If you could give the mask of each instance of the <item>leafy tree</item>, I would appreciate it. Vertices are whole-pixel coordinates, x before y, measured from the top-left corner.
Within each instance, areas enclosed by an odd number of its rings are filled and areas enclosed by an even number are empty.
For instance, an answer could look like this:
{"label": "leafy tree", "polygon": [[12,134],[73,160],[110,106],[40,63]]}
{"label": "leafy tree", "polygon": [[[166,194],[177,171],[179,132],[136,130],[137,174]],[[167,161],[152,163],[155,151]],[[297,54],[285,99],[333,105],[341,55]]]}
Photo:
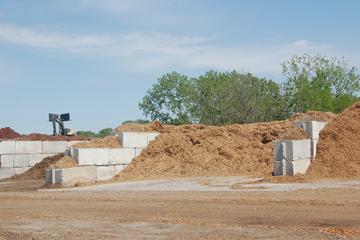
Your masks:
{"label": "leafy tree", "polygon": [[301,112],[305,112],[309,110],[327,111],[340,112],[357,100],[356,94],[360,91],[360,77],[356,72],[356,67],[349,67],[347,63],[344,59],[328,58],[319,55],[313,56],[305,54],[301,56],[296,56],[282,64],[283,72],[287,79],[284,85],[285,96],[287,100],[289,113]]}
{"label": "leafy tree", "polygon": [[91,131],[78,131],[77,130],[76,135],[83,137],[88,137],[93,138],[97,137],[96,133]]}
{"label": "leafy tree", "polygon": [[145,116],[149,116],[153,120],[158,120],[164,123],[173,124],[182,124],[191,122],[191,117],[189,113],[190,95],[191,97],[192,85],[191,80],[186,76],[175,72],[171,72],[159,78],[157,83],[153,85],[151,89],[147,91],[147,94],[139,104],[140,109],[142,110]]}
{"label": "leafy tree", "polygon": [[105,128],[101,130],[97,133],[97,137],[101,138],[112,135],[113,131],[113,129],[111,128]]}
{"label": "leafy tree", "polygon": [[138,119],[136,120],[127,120],[121,123],[124,124],[132,123],[141,124],[147,124],[151,121],[142,119]]}

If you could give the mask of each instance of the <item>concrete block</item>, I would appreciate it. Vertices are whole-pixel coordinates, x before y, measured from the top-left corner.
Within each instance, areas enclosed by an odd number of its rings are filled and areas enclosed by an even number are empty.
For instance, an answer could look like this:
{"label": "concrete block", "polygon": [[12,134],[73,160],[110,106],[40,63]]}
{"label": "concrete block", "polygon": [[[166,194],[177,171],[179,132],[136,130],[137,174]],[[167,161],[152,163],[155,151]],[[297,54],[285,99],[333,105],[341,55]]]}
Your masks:
{"label": "concrete block", "polygon": [[299,122],[295,122],[295,126],[303,129],[308,133],[309,137],[310,138],[314,140],[318,140],[319,138],[320,131],[324,128],[327,123],[328,122],[310,121],[297,121]]}
{"label": "concrete block", "polygon": [[[81,166],[83,167],[67,168],[55,170],[55,178],[56,183],[60,183],[61,185],[69,187],[69,186],[73,186],[77,183],[91,183],[96,182],[97,178],[97,167],[95,166]],[[56,176],[58,173],[60,179]]]}
{"label": "concrete block", "polygon": [[87,165],[109,165],[109,148],[74,148],[74,157],[80,166]]}
{"label": "concrete block", "polygon": [[301,174],[305,174],[307,170],[311,163],[311,159],[302,159],[304,160],[291,161],[287,161],[286,164],[286,175],[293,176],[299,173]]}
{"label": "concrete block", "polygon": [[45,172],[45,183],[46,185],[50,185],[55,184],[55,180],[54,180],[53,176],[55,177],[54,171],[56,170],[53,169],[46,169]]}
{"label": "concrete block", "polygon": [[139,156],[141,153],[145,148],[135,148],[135,157]]}
{"label": "concrete block", "polygon": [[311,140],[309,139],[305,139],[301,140],[280,140],[275,142],[274,151],[275,157],[274,155],[275,161],[283,161],[281,160],[293,161],[301,159],[310,159],[311,157]]}
{"label": "concrete block", "polygon": [[18,175],[23,173],[29,170],[31,167],[18,167],[14,168],[14,171],[15,175]]}
{"label": "concrete block", "polygon": [[13,177],[15,174],[14,168],[10,167],[12,168],[0,168],[0,179],[3,179]]}
{"label": "concrete block", "polygon": [[68,147],[68,142],[66,141],[43,141],[42,144],[42,152],[45,153],[64,153],[65,151]]}
{"label": "concrete block", "polygon": [[97,166],[97,181],[103,181],[111,179],[125,168],[124,167],[123,165],[115,165],[113,166]]}
{"label": "concrete block", "polygon": [[57,154],[29,154],[29,166],[31,167],[40,162],[45,158],[48,157],[56,155]]}
{"label": "concrete block", "polygon": [[315,159],[317,151],[317,146],[318,140],[311,140],[311,158],[314,159]]}
{"label": "concrete block", "polygon": [[16,154],[34,153],[42,153],[42,141],[16,141],[15,144],[15,150]]}
{"label": "concrete block", "polygon": [[275,161],[274,168],[274,175],[276,176],[280,176],[286,174],[286,161],[284,160],[282,161]]}
{"label": "concrete block", "polygon": [[28,167],[30,166],[29,161],[30,154],[15,154],[17,155],[12,155],[14,158],[14,167]]}
{"label": "concrete block", "polygon": [[0,155],[5,154],[14,154],[15,152],[15,141],[0,141]]}
{"label": "concrete block", "polygon": [[1,168],[13,168],[14,166],[14,155],[3,154],[5,155],[0,155],[0,164]]}
{"label": "concrete block", "polygon": [[123,148],[143,148],[147,147],[148,143],[148,133],[136,132],[122,132],[119,134],[120,142]]}
{"label": "concrete block", "polygon": [[110,165],[121,164],[129,164],[135,157],[135,148],[112,148],[114,149],[109,149],[109,155],[110,155],[109,159],[109,163]]}
{"label": "concrete block", "polygon": [[148,138],[148,144],[152,141],[156,139],[156,137],[161,133],[155,132],[149,132],[148,134],[147,132]]}
{"label": "concrete block", "polygon": [[82,142],[85,142],[83,141],[68,141],[67,143],[67,147],[71,147],[75,144]]}

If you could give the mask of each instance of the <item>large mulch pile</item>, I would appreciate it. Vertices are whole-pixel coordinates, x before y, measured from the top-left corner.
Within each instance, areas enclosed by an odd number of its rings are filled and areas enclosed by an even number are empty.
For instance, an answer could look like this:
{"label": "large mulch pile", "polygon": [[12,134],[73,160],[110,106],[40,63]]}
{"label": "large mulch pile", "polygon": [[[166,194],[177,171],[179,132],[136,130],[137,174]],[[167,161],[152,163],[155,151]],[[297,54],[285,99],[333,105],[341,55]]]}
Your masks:
{"label": "large mulch pile", "polygon": [[288,120],[293,121],[320,121],[329,122],[333,120],[337,115],[331,112],[325,112],[313,111],[309,111],[305,113],[299,113],[295,114],[288,119]]}
{"label": "large mulch pile", "polygon": [[171,128],[171,126],[167,125],[162,125],[159,121],[155,121],[149,124],[143,124],[131,123],[123,124],[114,129],[115,133],[124,132],[161,132],[168,128]]}
{"label": "large mulch pile", "polygon": [[121,146],[119,140],[120,139],[116,136],[106,136],[108,137],[94,139],[90,141],[86,142],[82,142],[74,144],[73,147],[80,148],[120,148]]}
{"label": "large mulch pile", "polygon": [[340,114],[323,129],[320,134],[320,139],[317,146],[317,156],[307,171],[307,177],[316,179],[323,178],[360,178],[360,101],[359,101]]}
{"label": "large mulch pile", "polygon": [[0,139],[13,139],[21,137],[21,135],[9,127],[4,127],[6,128],[1,128],[0,131]]}
{"label": "large mulch pile", "polygon": [[278,122],[251,124],[221,126],[223,127],[200,125],[168,126],[164,126],[156,140],[150,143],[149,147],[143,151],[141,155],[133,160],[129,166],[117,176],[113,180],[132,180],[148,178],[176,177],[189,176],[225,176],[230,175],[263,176],[271,175],[273,168],[273,141],[279,139],[289,131],[298,136],[303,134],[302,130],[294,127],[293,122],[289,121],[278,121]]}

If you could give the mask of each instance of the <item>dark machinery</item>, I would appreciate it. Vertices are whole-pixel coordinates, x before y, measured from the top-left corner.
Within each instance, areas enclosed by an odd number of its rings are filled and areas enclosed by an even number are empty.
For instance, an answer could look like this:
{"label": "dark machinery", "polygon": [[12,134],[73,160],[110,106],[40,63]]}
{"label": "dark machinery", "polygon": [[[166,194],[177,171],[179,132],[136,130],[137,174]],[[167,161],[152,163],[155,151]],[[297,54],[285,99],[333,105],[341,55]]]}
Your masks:
{"label": "dark machinery", "polygon": [[56,122],[59,126],[59,135],[65,135],[63,136],[69,135],[73,135],[70,129],[65,128],[64,123],[64,122],[69,121],[70,121],[70,114],[68,113],[58,115],[58,114],[49,113],[49,122],[52,122],[53,126],[53,135],[57,135],[57,133]]}

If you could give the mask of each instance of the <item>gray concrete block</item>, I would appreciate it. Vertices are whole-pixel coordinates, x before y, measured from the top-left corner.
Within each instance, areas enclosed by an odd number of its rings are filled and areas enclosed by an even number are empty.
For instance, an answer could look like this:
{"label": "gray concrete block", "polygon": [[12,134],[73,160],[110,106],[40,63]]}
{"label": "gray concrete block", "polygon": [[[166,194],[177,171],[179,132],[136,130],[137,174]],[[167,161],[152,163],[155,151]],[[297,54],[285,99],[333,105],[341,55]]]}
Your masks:
{"label": "gray concrete block", "polygon": [[42,153],[42,141],[16,141],[15,144],[15,150],[16,154],[34,153]]}
{"label": "gray concrete block", "polygon": [[123,164],[129,164],[135,157],[135,148],[114,148],[109,150],[109,155],[110,155],[109,159],[109,163],[110,165]]}
{"label": "gray concrete block", "polygon": [[30,154],[15,154],[17,155],[12,155],[14,158],[14,167],[28,167],[30,166],[29,161]]}
{"label": "gray concrete block", "polygon": [[286,161],[284,160],[282,161],[275,161],[274,164],[274,175],[276,176],[280,176],[286,174]]}
{"label": "gray concrete block", "polygon": [[295,126],[303,129],[306,131],[311,139],[318,140],[319,138],[320,131],[324,128],[327,123],[328,122],[310,121],[297,121],[296,123],[295,121]]}
{"label": "gray concrete block", "polygon": [[148,134],[144,132],[122,132],[119,134],[120,142],[123,148],[143,148],[147,147],[148,143]]}
{"label": "gray concrete block", "polygon": [[74,157],[80,166],[89,165],[109,165],[109,152],[110,152],[109,148],[74,148]]}
{"label": "gray concrete block", "polygon": [[56,155],[57,154],[29,154],[29,163],[30,167],[34,166],[36,164],[42,161],[44,158]]}
{"label": "gray concrete block", "polygon": [[299,173],[301,174],[305,174],[307,170],[311,163],[311,159],[302,159],[304,160],[291,161],[287,161],[286,164],[286,175],[293,176]]}
{"label": "gray concrete block", "polygon": [[281,160],[293,161],[301,159],[310,159],[311,157],[311,140],[309,139],[306,139],[302,140],[280,140],[275,142],[274,149],[274,155],[275,161],[283,161]]}
{"label": "gray concrete block", "polygon": [[113,166],[97,166],[97,181],[103,181],[111,179],[125,168],[124,167],[123,165],[115,165]]}
{"label": "gray concrete block", "polygon": [[15,167],[14,170],[15,175],[18,175],[23,173],[29,170],[31,167]]}
{"label": "gray concrete block", "polygon": [[9,178],[14,176],[15,174],[14,168],[10,167],[12,168],[0,168],[0,179],[4,179]]}
{"label": "gray concrete block", "polygon": [[135,148],[135,157],[139,156],[141,153],[145,148]]}
{"label": "gray concrete block", "polygon": [[311,140],[311,155],[312,159],[315,159],[317,151],[317,146],[318,140]]}
{"label": "gray concrete block", "polygon": [[5,154],[4,155],[0,155],[0,164],[1,168],[13,168],[14,166],[14,158],[13,156],[15,155]]}
{"label": "gray concrete block", "polygon": [[148,137],[148,144],[152,141],[156,139],[156,137],[161,133],[155,132],[149,132],[147,133]]}
{"label": "gray concrete block", "polygon": [[[55,174],[59,174],[60,176],[60,184],[67,187],[76,185],[78,183],[91,183],[96,182],[97,178],[97,167],[95,166],[84,166],[80,167],[70,168],[59,169],[55,171]],[[57,183],[58,181],[57,176],[55,180]]]}
{"label": "gray concrete block", "polygon": [[68,147],[68,142],[66,141],[43,141],[42,144],[42,152],[45,153],[64,153],[65,151]]}
{"label": "gray concrete block", "polygon": [[0,141],[0,155],[3,154],[14,154],[15,152],[15,141]]}
{"label": "gray concrete block", "polygon": [[55,178],[54,169],[46,169],[45,172],[45,183],[46,185],[50,185],[55,184],[55,179],[54,181],[53,175]]}

